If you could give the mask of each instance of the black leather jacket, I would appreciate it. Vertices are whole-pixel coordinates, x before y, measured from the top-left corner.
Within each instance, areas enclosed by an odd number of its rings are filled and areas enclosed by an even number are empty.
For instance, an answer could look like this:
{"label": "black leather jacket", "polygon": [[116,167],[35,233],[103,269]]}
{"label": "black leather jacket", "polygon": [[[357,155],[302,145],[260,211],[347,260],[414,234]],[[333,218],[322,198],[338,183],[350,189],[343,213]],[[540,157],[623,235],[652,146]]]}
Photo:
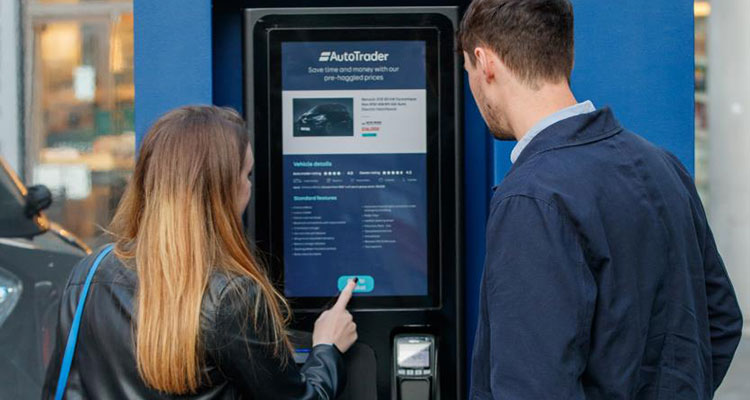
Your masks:
{"label": "black leather jacket", "polygon": [[[231,278],[217,272],[211,279],[203,300],[201,312],[201,328],[208,380],[196,395],[179,396],[184,399],[334,399],[344,387],[345,371],[342,355],[334,346],[320,345],[315,347],[303,367],[299,369],[289,355],[285,367],[279,358],[273,356],[269,342],[265,340],[260,319],[257,330],[252,317],[248,318],[248,309],[252,310],[257,288],[248,278]],[[149,389],[138,374],[135,359],[131,323],[134,313],[134,292],[138,278],[135,271],[124,266],[111,252],[103,260],[93,279],[84,310],[74,359],[67,386],[65,399],[164,399],[176,397]],[[74,269],[62,297],[56,344],[47,372],[43,393],[45,399],[53,399],[65,345],[85,278],[98,252],[80,262]],[[236,301],[238,292],[242,294],[245,301]]]}

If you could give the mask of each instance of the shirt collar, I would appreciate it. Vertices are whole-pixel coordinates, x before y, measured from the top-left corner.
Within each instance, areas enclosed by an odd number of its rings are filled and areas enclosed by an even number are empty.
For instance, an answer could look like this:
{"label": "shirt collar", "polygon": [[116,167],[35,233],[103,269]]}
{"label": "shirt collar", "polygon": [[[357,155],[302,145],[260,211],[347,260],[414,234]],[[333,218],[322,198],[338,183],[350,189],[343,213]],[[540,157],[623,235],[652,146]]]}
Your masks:
{"label": "shirt collar", "polygon": [[515,146],[512,151],[510,157],[512,163],[515,163],[518,158],[527,146],[537,135],[550,126],[563,120],[579,115],[589,113],[596,111],[595,107],[591,101],[585,101],[558,111],[546,117],[540,121],[529,130]]}

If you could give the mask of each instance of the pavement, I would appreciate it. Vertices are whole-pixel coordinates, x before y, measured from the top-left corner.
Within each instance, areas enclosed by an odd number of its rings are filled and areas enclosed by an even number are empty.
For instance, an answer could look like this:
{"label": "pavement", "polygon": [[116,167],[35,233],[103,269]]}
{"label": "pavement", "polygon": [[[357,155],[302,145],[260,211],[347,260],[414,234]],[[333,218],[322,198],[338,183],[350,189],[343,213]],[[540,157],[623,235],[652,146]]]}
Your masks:
{"label": "pavement", "polygon": [[715,394],[714,400],[746,400],[750,399],[750,335],[745,335],[740,343],[729,371],[726,377]]}

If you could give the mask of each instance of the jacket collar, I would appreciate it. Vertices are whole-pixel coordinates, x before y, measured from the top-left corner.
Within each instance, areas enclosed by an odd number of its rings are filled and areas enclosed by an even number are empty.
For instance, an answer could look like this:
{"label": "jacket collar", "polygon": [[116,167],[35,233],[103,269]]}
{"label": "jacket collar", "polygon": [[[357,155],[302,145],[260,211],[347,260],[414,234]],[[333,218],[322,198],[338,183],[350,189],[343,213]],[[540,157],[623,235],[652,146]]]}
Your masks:
{"label": "jacket collar", "polygon": [[582,114],[562,120],[548,127],[542,131],[529,143],[514,164],[509,173],[516,169],[526,161],[536,155],[548,151],[568,147],[583,145],[604,139],[620,133],[623,129],[608,106],[592,113]]}

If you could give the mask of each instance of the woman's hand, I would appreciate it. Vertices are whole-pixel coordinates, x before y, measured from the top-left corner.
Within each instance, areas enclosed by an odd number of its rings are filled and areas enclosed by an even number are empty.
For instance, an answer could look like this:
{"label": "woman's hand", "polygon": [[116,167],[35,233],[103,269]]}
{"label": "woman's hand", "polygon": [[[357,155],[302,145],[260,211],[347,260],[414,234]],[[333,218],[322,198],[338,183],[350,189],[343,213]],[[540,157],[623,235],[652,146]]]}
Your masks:
{"label": "woman's hand", "polygon": [[343,353],[347,351],[357,339],[356,325],[353,321],[352,315],[347,311],[346,307],[352,296],[356,284],[354,280],[349,280],[346,287],[342,290],[337,301],[332,308],[323,312],[316,321],[313,332],[313,346],[326,343],[333,344]]}

